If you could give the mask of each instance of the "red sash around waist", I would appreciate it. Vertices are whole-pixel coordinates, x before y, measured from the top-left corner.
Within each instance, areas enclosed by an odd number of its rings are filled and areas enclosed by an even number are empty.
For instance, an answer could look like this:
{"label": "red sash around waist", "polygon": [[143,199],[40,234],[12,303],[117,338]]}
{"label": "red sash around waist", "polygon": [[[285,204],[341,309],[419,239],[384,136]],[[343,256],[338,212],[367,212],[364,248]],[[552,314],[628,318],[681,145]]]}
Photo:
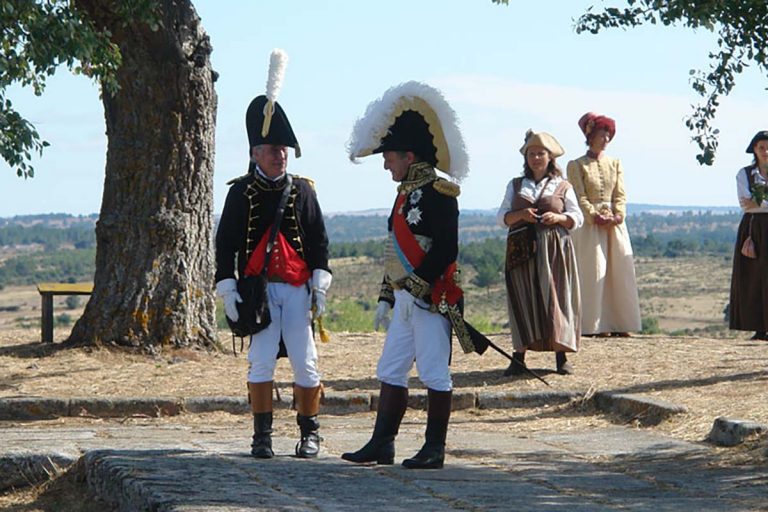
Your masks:
{"label": "red sash around waist", "polygon": [[[306,263],[289,243],[281,231],[276,236],[267,272],[267,276],[277,276],[284,282],[297,286],[303,285],[311,277],[311,273]],[[262,272],[266,251],[266,245],[272,228],[268,228],[265,232],[260,241],[252,253],[245,270],[245,275],[257,275]]]}

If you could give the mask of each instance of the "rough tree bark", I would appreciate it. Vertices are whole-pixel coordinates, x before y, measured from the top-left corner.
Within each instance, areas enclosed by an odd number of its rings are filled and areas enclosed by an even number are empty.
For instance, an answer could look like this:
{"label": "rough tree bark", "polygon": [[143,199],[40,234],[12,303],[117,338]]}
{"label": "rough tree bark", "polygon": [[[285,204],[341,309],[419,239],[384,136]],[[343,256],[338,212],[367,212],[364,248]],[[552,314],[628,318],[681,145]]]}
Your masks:
{"label": "rough tree bark", "polygon": [[164,347],[197,346],[212,347],[215,339],[212,250],[214,133],[216,111],[215,76],[210,63],[211,45],[190,0],[158,0],[160,27],[154,31],[144,22],[120,19],[115,13],[115,0],[78,0],[74,3],[100,28],[110,31],[124,58],[117,77],[120,89],[115,95],[103,94],[108,142],[105,183],[100,214],[96,229],[97,247],[93,294],[82,316],[75,325],[67,342],[71,345],[117,344],[139,346],[154,354]]}

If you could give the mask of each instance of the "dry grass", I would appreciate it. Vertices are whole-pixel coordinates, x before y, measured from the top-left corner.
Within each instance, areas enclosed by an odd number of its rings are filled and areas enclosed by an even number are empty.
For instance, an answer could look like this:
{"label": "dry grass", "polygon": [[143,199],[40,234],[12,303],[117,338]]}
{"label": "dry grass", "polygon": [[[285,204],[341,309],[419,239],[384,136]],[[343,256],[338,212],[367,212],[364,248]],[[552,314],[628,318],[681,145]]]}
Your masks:
{"label": "dry grass", "polygon": [[[574,376],[561,376],[554,373],[554,355],[550,353],[528,353],[527,364],[548,379],[552,389],[577,391],[587,396],[597,391],[635,393],[686,406],[689,412],[662,423],[657,428],[677,438],[688,440],[704,440],[717,416],[722,416],[764,422],[768,419],[766,392],[768,385],[768,342],[739,339],[726,340],[684,337],[636,336],[631,338],[585,338],[580,352],[569,357],[577,370]],[[59,344],[43,345],[37,342],[38,332],[31,330],[0,330],[0,397],[23,396],[65,397],[114,396],[242,396],[245,390],[246,358],[242,355],[183,350],[152,357],[122,350],[90,349],[61,349]],[[333,333],[331,342],[318,345],[324,384],[328,393],[343,391],[376,391],[375,366],[383,341],[382,333]],[[548,389],[534,378],[506,378],[501,374],[508,362],[490,349],[484,356],[462,353],[455,343],[452,368],[456,390],[529,391]],[[280,360],[275,378],[280,388],[290,390],[292,375],[287,360]],[[508,335],[496,334],[490,338],[501,347],[511,351]],[[223,345],[228,346],[228,334],[221,333]],[[417,389],[421,385],[414,376],[412,386]]]}

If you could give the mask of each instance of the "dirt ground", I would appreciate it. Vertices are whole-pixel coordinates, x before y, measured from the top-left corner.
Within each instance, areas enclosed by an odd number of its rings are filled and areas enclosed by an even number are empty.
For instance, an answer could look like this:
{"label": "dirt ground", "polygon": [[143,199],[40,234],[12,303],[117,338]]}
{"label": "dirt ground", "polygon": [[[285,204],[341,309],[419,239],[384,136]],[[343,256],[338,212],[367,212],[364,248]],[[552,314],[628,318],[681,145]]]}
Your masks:
{"label": "dirt ground", "polygon": [[[686,406],[688,411],[651,428],[682,440],[704,442],[715,418],[720,416],[768,423],[768,342],[743,339],[716,339],[635,335],[630,338],[583,338],[581,351],[568,357],[575,367],[575,375],[563,376],[554,373],[555,362],[553,353],[528,353],[527,364],[545,378],[552,389],[578,391],[587,399],[596,391],[635,393]],[[220,333],[225,353],[179,350],[153,357],[116,349],[62,349],[61,344],[40,344],[38,329],[1,329],[0,334],[0,398],[11,397],[165,396],[170,397],[212,396],[236,396],[245,394],[246,354],[232,355],[229,333]],[[515,434],[601,426],[617,422],[641,428],[636,420],[606,416],[586,405],[573,404],[564,406],[500,410],[473,410],[454,413],[455,420],[472,422],[475,428],[505,429]],[[380,333],[336,333],[328,343],[317,343],[326,392],[378,390],[374,368],[385,336]],[[551,389],[532,377],[503,377],[507,359],[490,350],[484,355],[464,354],[454,342],[453,375],[456,390],[537,391]],[[104,508],[84,493],[76,472],[71,472],[47,484],[0,495],[0,509],[19,512],[45,512],[57,510],[62,502],[70,504],[69,511],[94,512]],[[70,418],[28,423],[29,428],[112,422],[139,425],[166,423],[203,424],[242,424],[248,418],[221,413],[154,418]],[[766,463],[768,443],[764,439],[735,448],[719,449],[723,465]],[[292,380],[289,363],[283,358],[277,366],[276,381],[280,390],[289,393]],[[512,351],[507,334],[490,335],[495,344]],[[415,421],[423,421],[422,412],[409,412]],[[422,387],[414,375],[410,384],[414,389]],[[68,334],[57,329],[57,341]],[[6,421],[5,426],[19,426]]]}

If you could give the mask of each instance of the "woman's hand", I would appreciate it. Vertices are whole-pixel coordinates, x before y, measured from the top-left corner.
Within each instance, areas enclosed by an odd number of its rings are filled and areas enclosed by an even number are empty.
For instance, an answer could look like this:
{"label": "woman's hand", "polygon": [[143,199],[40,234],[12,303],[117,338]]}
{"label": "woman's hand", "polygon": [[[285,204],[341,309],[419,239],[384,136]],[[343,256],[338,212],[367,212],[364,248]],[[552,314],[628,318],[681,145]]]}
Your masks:
{"label": "woman's hand", "polygon": [[507,226],[511,226],[516,223],[520,221],[524,221],[530,223],[535,223],[538,221],[538,217],[536,213],[536,209],[532,208],[528,208],[526,209],[511,211],[507,212],[504,217],[504,221]]}
{"label": "woman's hand", "polygon": [[595,224],[602,226],[608,225],[613,223],[613,218],[611,217],[606,217],[600,214],[595,214],[593,218]]}
{"label": "woman's hand", "polygon": [[546,212],[541,215],[541,224],[547,225],[564,224],[569,219],[566,215],[553,212]]}
{"label": "woman's hand", "polygon": [[526,208],[521,211],[522,215],[522,220],[529,223],[535,223],[539,221],[539,217],[537,213],[535,208]]}

